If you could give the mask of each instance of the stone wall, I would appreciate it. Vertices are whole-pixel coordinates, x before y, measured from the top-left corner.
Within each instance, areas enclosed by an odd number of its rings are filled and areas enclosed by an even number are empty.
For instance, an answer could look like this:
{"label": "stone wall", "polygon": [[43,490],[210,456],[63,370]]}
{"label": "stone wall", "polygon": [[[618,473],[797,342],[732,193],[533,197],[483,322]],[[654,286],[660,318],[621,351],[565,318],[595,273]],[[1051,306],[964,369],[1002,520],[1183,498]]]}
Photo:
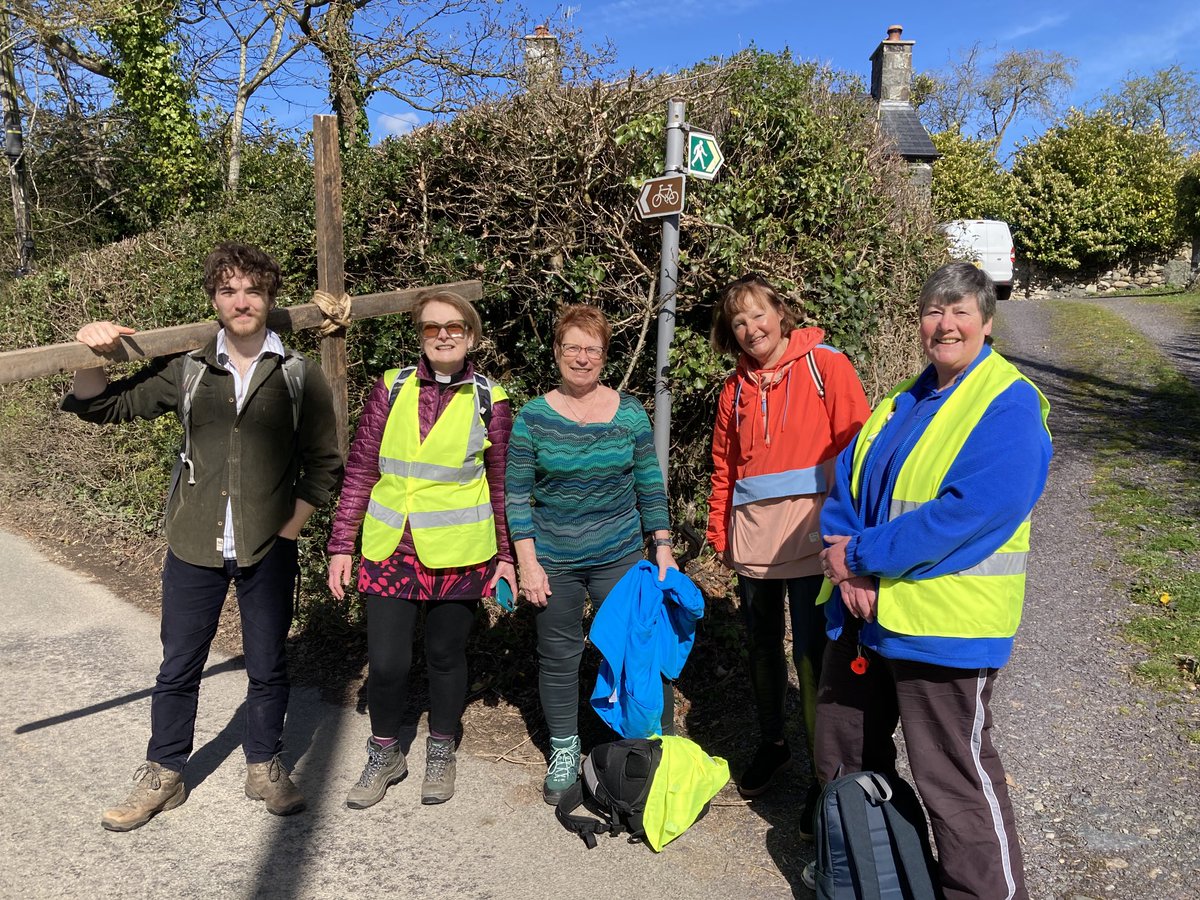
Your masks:
{"label": "stone wall", "polygon": [[1018,298],[1041,299],[1060,297],[1076,297],[1151,289],[1159,290],[1172,287],[1182,289],[1200,283],[1200,240],[1190,245],[1183,245],[1170,258],[1144,259],[1130,262],[1106,271],[1078,272],[1065,274],[1048,272],[1036,264],[1018,259],[1014,275],[1013,296]]}

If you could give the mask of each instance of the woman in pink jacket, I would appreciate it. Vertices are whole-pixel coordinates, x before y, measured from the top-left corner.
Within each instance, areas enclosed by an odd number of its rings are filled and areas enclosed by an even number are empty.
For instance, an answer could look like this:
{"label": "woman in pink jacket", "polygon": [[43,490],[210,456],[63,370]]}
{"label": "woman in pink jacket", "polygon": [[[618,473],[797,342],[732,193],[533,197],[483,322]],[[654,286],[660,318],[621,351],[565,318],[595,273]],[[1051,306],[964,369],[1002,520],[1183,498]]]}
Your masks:
{"label": "woman in pink jacket", "polygon": [[[783,730],[787,672],[784,651],[784,604],[786,595],[792,624],[793,656],[801,687],[802,708],[811,755],[816,690],[825,640],[823,612],[814,604],[822,582],[819,516],[838,452],[850,442],[871,412],[853,365],[843,354],[822,343],[822,329],[796,327],[795,315],[775,288],[759,274],[749,274],[723,288],[716,306],[711,337],[715,350],[737,356],[737,370],[727,378],[720,396],[712,448],[714,463],[707,538],[724,563],[737,573],[740,604],[748,636],[750,674],[760,730],[760,747],[738,781],[739,793],[748,798],[764,794],[775,775],[791,763],[791,752]],[[810,836],[818,789],[813,779],[802,818],[802,835]]]}
{"label": "woman in pink jacket", "polygon": [[[371,806],[407,774],[407,763],[398,739],[406,702],[416,620],[424,612],[430,707],[422,804],[442,803],[455,793],[455,744],[468,684],[466,643],[482,597],[494,595],[502,578],[514,594],[517,586],[504,509],[504,472],[512,420],[509,400],[501,387],[475,371],[467,355],[482,336],[480,316],[469,302],[448,291],[421,297],[412,311],[423,349],[415,367],[391,371],[378,381],[366,402],[346,463],[345,480],[327,548],[330,555],[328,586],[340,600],[351,580],[356,537],[366,522],[357,585],[366,605],[368,646],[368,703],[372,732],[367,744],[368,757],[360,778],[347,794],[346,805],[357,810]],[[471,498],[470,523],[456,531],[463,491]]]}

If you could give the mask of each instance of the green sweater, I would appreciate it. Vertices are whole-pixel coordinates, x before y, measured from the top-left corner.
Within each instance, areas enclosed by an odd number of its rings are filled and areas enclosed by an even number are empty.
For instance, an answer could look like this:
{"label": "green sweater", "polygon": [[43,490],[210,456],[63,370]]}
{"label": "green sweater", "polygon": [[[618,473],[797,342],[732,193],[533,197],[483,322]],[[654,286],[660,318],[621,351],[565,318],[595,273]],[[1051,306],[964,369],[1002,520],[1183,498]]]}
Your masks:
{"label": "green sweater", "polygon": [[[305,386],[298,430],[293,428],[292,405],[278,355],[266,354],[257,364],[240,413],[236,409],[233,376],[216,361],[215,336],[203,353],[207,366],[192,404],[192,449],[195,484],[190,486],[185,472],[167,503],[165,531],[169,547],[179,559],[197,566],[222,567],[222,549],[227,499],[232,501],[235,544],[239,566],[257,563],[269,551],[279,530],[292,514],[297,498],[319,507],[329,502],[342,470],[330,389],[318,363],[306,359]],[[177,411],[182,356],[158,359],[131,377],[113,383],[99,396],[84,401],[68,394],[61,407],[89,422],[105,424],[152,418]]]}
{"label": "green sweater", "polygon": [[617,412],[609,423],[579,425],[554,411],[542,396],[524,405],[515,420],[509,445],[506,475],[506,512],[512,540],[534,538],[539,562],[550,573],[607,564],[642,549],[643,534],[670,527],[665,490],[654,450],[650,421],[638,400],[622,393]]}

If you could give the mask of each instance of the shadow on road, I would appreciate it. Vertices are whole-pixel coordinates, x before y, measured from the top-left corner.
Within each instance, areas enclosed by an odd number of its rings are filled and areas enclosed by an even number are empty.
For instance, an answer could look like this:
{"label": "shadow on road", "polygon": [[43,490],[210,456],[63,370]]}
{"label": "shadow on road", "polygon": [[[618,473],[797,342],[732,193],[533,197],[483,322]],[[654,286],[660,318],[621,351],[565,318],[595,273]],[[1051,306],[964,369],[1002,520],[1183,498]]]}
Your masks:
{"label": "shadow on road", "polygon": [[[14,734],[23,734],[50,727],[95,714],[147,698],[152,694],[152,688],[147,688],[82,708],[21,725],[14,729]],[[209,667],[202,675],[202,680],[225,672],[244,669],[244,659],[239,656]]]}

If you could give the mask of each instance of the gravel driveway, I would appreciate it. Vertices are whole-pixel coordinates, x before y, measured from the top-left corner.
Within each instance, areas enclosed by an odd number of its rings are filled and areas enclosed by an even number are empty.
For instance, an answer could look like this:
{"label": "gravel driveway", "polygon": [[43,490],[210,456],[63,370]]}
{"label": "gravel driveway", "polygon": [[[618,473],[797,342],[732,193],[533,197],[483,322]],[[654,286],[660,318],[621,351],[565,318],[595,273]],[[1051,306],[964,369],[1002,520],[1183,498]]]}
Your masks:
{"label": "gravel driveway", "polygon": [[[1071,336],[1051,333],[1049,301],[1002,303],[997,323],[997,347],[1039,385],[1051,402],[1055,452],[1048,488],[1034,513],[1034,539],[1025,616],[1013,660],[999,680],[993,704],[998,738],[1011,778],[1032,898],[1194,898],[1200,895],[1200,821],[1195,800],[1200,749],[1183,738],[1177,699],[1132,681],[1131,671],[1140,656],[1121,636],[1120,628],[1130,614],[1111,541],[1094,526],[1089,509],[1090,445],[1097,432],[1084,424],[1092,414],[1072,386],[1077,374],[1063,367],[1057,348]],[[1166,347],[1177,346],[1198,375],[1194,337],[1181,334],[1175,308],[1157,313],[1140,305],[1127,304],[1131,320]]]}

